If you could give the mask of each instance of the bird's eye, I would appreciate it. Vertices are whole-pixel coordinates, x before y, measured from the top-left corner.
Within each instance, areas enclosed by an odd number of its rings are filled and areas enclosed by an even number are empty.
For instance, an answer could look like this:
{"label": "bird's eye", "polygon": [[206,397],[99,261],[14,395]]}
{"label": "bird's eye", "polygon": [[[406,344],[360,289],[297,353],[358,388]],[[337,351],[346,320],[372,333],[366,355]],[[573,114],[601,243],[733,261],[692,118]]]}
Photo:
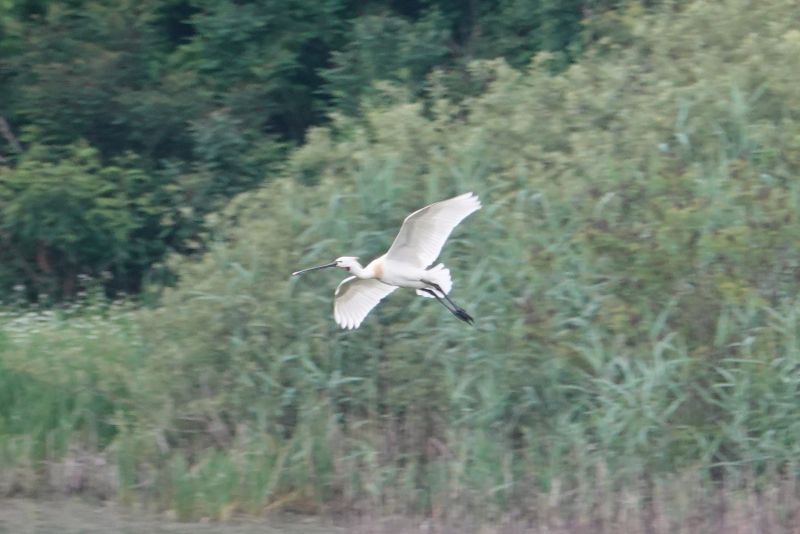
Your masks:
{"label": "bird's eye", "polygon": [[348,266],[344,268],[349,272],[350,272],[350,267]]}

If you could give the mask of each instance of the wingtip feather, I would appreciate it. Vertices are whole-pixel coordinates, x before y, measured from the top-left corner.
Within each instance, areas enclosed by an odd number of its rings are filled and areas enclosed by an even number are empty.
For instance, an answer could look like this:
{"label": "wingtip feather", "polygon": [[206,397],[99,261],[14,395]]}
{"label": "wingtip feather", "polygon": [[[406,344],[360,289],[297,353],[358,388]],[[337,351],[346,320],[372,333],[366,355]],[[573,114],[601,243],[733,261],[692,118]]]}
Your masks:
{"label": "wingtip feather", "polygon": [[470,202],[472,208],[475,208],[471,211],[476,211],[481,209],[482,205],[480,201],[479,197],[472,192],[468,192],[457,198],[462,198]]}

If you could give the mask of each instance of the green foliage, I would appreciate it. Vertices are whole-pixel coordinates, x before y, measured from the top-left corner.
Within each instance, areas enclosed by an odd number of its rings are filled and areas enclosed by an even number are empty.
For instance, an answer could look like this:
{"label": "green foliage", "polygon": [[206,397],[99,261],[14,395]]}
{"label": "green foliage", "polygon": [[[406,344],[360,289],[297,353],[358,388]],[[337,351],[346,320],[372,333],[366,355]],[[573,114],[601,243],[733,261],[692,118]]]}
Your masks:
{"label": "green foliage", "polygon": [[153,249],[154,244],[146,233],[158,227],[167,210],[157,202],[158,192],[151,176],[135,169],[101,165],[96,151],[84,144],[77,144],[68,148],[62,159],[56,159],[42,147],[31,147],[16,168],[7,170],[0,175],[0,239],[2,243],[0,281],[5,290],[20,282],[33,293],[45,293],[55,296],[72,296],[80,289],[79,276],[101,277],[104,272],[113,273],[119,283],[129,282],[128,273],[139,271],[163,251]]}
{"label": "green foliage", "polygon": [[[795,178],[800,170],[800,33],[791,25],[796,8],[791,0],[727,0],[666,7],[655,14],[639,17],[634,6],[609,22],[617,29],[559,75],[551,75],[553,54],[540,54],[524,73],[499,60],[470,63],[468,74],[485,88],[468,99],[457,99],[439,77],[430,77],[432,99],[420,103],[406,79],[378,86],[362,117],[333,114],[327,127],[310,130],[305,146],[293,152],[280,178],[237,197],[215,216],[213,240],[202,258],[169,258],[182,283],[164,292],[161,307],[124,316],[134,334],[108,329],[120,370],[108,371],[118,388],[87,387],[104,393],[110,405],[78,404],[113,418],[113,429],[96,430],[79,420],[68,425],[61,442],[111,443],[123,493],[154,500],[184,518],[286,507],[304,510],[343,505],[391,513],[418,511],[492,518],[511,510],[537,518],[557,511],[570,520],[605,510],[643,487],[634,508],[660,502],[680,514],[686,483],[709,495],[715,480],[734,490],[786,478],[795,485],[800,431],[797,414],[800,308],[796,270],[800,260],[800,194]],[[294,280],[292,270],[348,253],[367,259],[385,250],[406,213],[427,203],[469,190],[479,193],[484,205],[449,241],[442,259],[454,272],[454,298],[478,318],[476,328],[466,328],[435,303],[398,290],[355,331],[340,332],[331,318],[332,289],[341,277],[329,272]],[[16,332],[13,320],[0,328],[0,365],[27,394],[13,393],[1,412],[11,460],[33,430],[58,428],[55,418],[14,426],[25,401],[48,384],[40,374],[69,329],[58,327],[39,340]],[[226,136],[203,165],[225,169],[243,138]],[[87,373],[52,394],[59,402],[76,397]],[[87,359],[79,365],[93,371],[105,353],[85,338]],[[235,116],[214,116],[229,132],[237,124]],[[658,491],[671,486],[676,497],[657,500]]]}
{"label": "green foliage", "polygon": [[[0,4],[0,164],[10,167],[39,156],[23,155],[28,146],[51,151],[53,163],[83,141],[98,151],[101,166],[121,167],[121,172],[147,175],[159,183],[142,197],[116,208],[138,229],[141,217],[135,206],[144,205],[165,215],[165,224],[146,223],[146,231],[136,231],[135,250],[107,250],[115,259],[92,259],[97,251],[76,249],[70,272],[96,272],[99,265],[127,263],[125,268],[111,268],[108,289],[138,290],[144,279],[166,279],[160,261],[167,252],[192,252],[201,248],[205,216],[221,207],[233,196],[275,178],[290,148],[304,140],[310,127],[327,121],[326,113],[360,115],[362,107],[386,104],[385,83],[398,83],[409,97],[427,100],[432,94],[428,77],[434,70],[453,101],[478,93],[486,87],[465,68],[470,59],[504,56],[515,66],[524,66],[536,51],[553,50],[552,68],[563,68],[578,55],[587,36],[603,33],[590,7],[603,14],[617,6],[583,0],[497,1],[479,3],[442,0],[403,4],[381,1],[358,4],[344,0],[239,2],[198,0],[90,1],[69,2],[7,1]],[[1,277],[28,286],[32,297],[49,286],[63,286],[62,274],[31,283],[32,272],[22,274],[19,264],[31,261],[28,255],[5,254]],[[75,242],[73,247],[96,246],[100,240]],[[49,291],[57,298],[71,291]]]}
{"label": "green foliage", "polygon": [[202,88],[235,116],[248,122],[251,127],[280,133],[293,140],[301,140],[306,127],[321,120],[322,101],[314,92],[320,87],[317,70],[326,64],[328,51],[342,39],[343,18],[347,4],[341,0],[310,2],[300,0],[248,3],[199,0],[191,3],[197,12],[190,19],[195,33],[190,42],[180,48],[177,56],[182,70],[192,73]]}
{"label": "green foliage", "polygon": [[423,80],[437,66],[445,64],[449,54],[447,44],[449,36],[442,15],[436,11],[429,11],[417,21],[409,21],[402,17],[387,14],[366,16],[356,19],[349,42],[342,50],[333,52],[331,68],[321,71],[327,82],[327,90],[332,96],[337,111],[353,115],[358,113],[361,101],[375,96],[375,89],[370,86],[377,81],[390,81],[404,83],[411,92],[420,96],[424,87]]}
{"label": "green foliage", "polygon": [[[474,77],[489,80],[487,92],[458,105],[444,95],[427,108],[388,88],[385,106],[366,109],[363,121],[336,115],[330,127],[311,132],[307,144],[293,155],[286,178],[232,203],[225,211],[222,239],[203,260],[178,267],[186,285],[165,294],[164,306],[146,322],[158,352],[151,375],[161,377],[144,396],[154,401],[143,425],[167,434],[177,448],[235,442],[253,433],[287,441],[302,435],[305,448],[278,487],[324,499],[326,490],[403,507],[463,506],[487,512],[519,503],[531,488],[574,488],[599,469],[606,470],[610,487],[699,467],[733,480],[747,473],[787,469],[796,454],[796,419],[789,411],[766,408],[774,403],[791,407],[799,383],[787,377],[800,356],[794,347],[798,258],[796,120],[789,111],[797,101],[795,29],[766,15],[791,8],[791,2],[777,0],[745,15],[738,2],[693,5],[631,24],[632,45],[624,48],[611,40],[557,77],[549,75],[547,56],[523,74],[498,61],[472,64]],[[380,306],[357,332],[338,332],[329,315],[333,274],[289,280],[291,270],[343,254],[376,255],[386,248],[404,215],[425,203],[467,190],[478,191],[485,205],[448,244],[443,258],[456,275],[455,296],[480,319],[471,331],[429,302],[399,293]],[[333,463],[314,449],[320,440]]]}
{"label": "green foliage", "polygon": [[534,52],[549,51],[558,55],[555,65],[562,68],[569,64],[576,54],[580,51],[584,13],[593,3],[582,0],[539,0],[532,2],[528,0],[502,0],[491,6],[483,6],[480,15],[480,26],[486,30],[476,44],[479,57],[505,57],[510,64],[521,68],[528,64]]}
{"label": "green foliage", "polygon": [[[264,157],[254,158],[229,171],[244,174],[235,178],[217,171],[219,163],[243,155],[230,153],[241,146],[223,138],[219,147],[204,136],[203,130],[212,127],[201,119],[212,104],[201,92],[188,92],[196,81],[184,73],[167,71],[169,42],[159,28],[176,3],[164,6],[157,2],[112,3],[36,5],[7,24],[3,43],[17,48],[19,52],[4,58],[0,67],[2,89],[9,97],[3,115],[11,123],[11,132],[1,132],[6,142],[16,129],[24,151],[6,150],[8,166],[0,170],[3,195],[0,205],[3,248],[0,254],[0,291],[18,284],[25,285],[32,298],[44,292],[55,298],[71,297],[80,289],[77,276],[108,273],[108,290],[138,291],[149,267],[169,250],[189,251],[203,215],[227,197],[264,176]],[[195,166],[177,163],[201,149],[210,153]],[[261,140],[246,148],[264,150],[266,142]],[[229,138],[243,135],[231,130]]]}
{"label": "green foliage", "polygon": [[[32,491],[43,485],[54,484],[61,490],[69,490],[70,481],[63,474],[63,459],[81,460],[91,455],[92,463],[103,457],[117,434],[117,425],[122,424],[130,404],[126,374],[138,366],[138,358],[144,355],[125,307],[119,304],[108,305],[94,296],[80,307],[65,308],[56,312],[49,310],[31,310],[13,315],[5,312],[1,315],[0,356],[0,463],[3,467],[0,483],[3,492]],[[79,483],[91,484],[87,479]],[[102,489],[107,492],[107,482]]]}
{"label": "green foliage", "polygon": [[167,75],[160,83],[163,60],[158,61],[163,37],[156,32],[153,21],[153,3],[128,2],[121,4],[94,3],[85,7],[79,4],[49,4],[41,15],[13,28],[21,41],[21,53],[4,60],[4,66],[10,75],[12,119],[19,125],[38,128],[31,141],[41,144],[66,145],[80,139],[86,139],[108,156],[134,149],[147,157],[163,157],[171,152],[185,150],[186,138],[181,135],[181,122],[187,120],[198,103],[195,99],[179,99],[166,97],[179,91],[182,80]]}

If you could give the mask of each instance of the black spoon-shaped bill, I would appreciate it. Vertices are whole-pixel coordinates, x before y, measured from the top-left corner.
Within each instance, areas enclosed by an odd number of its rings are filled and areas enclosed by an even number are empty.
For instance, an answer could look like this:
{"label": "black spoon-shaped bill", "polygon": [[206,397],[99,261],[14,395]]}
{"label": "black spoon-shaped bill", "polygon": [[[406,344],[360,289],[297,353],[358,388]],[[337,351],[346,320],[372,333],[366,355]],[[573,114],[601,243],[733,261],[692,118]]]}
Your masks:
{"label": "black spoon-shaped bill", "polygon": [[291,276],[297,276],[304,273],[325,268],[336,267],[337,263],[335,261],[328,264],[312,267],[293,272]]}

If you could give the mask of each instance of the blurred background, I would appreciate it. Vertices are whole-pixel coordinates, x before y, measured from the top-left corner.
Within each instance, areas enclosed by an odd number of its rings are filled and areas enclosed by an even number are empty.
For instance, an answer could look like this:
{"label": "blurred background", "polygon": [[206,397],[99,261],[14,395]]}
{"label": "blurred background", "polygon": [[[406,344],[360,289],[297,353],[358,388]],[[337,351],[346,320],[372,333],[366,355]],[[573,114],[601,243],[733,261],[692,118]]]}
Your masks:
{"label": "blurred background", "polygon": [[[552,532],[792,532],[800,522],[800,299],[800,13],[794,0],[259,0],[0,0],[0,498],[76,496],[185,521],[218,520],[294,512],[325,518],[413,518],[453,532],[548,529]],[[402,290],[375,309],[358,331],[341,332],[332,319],[332,296],[341,272],[291,279],[291,271],[348,254],[368,260],[386,250],[406,214],[422,206],[469,190],[479,195],[484,207],[457,229],[440,257],[454,273],[454,298],[478,320],[470,329],[435,303]]]}

